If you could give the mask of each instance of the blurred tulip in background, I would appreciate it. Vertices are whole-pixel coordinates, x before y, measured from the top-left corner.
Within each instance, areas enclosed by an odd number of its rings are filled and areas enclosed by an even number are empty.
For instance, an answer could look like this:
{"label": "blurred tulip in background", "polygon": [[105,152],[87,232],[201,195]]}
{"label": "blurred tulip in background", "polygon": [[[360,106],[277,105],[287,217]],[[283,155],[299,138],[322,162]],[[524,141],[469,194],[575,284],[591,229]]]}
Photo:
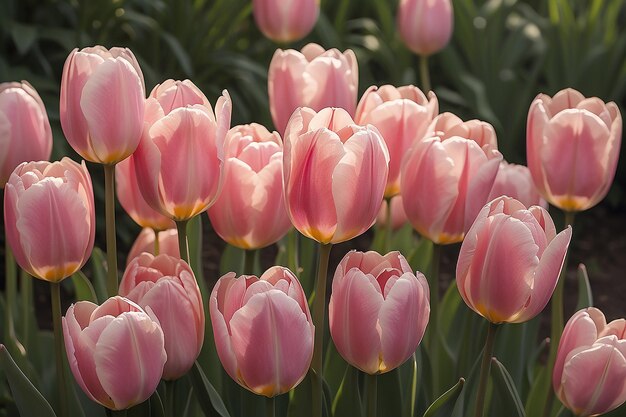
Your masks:
{"label": "blurred tulip in background", "polygon": [[147,252],[154,255],[162,254],[166,254],[171,256],[180,258],[178,236],[178,231],[174,228],[165,230],[158,232],[159,241],[158,246],[159,250],[157,254],[155,250],[156,249],[155,240],[155,230],[148,228],[143,228],[135,240],[127,256],[127,265],[136,257],[140,255],[143,252]]}
{"label": "blurred tulip in background", "polygon": [[450,0],[400,0],[397,15],[397,25],[400,36],[402,40],[411,51],[422,56],[428,56],[433,54],[444,48],[450,40],[453,30],[453,12],[452,5]]}
{"label": "blurred tulip in background", "polygon": [[285,43],[296,41],[306,36],[312,29],[317,21],[319,13],[319,0],[253,0],[252,2],[254,19],[261,32],[268,38],[276,42]]}

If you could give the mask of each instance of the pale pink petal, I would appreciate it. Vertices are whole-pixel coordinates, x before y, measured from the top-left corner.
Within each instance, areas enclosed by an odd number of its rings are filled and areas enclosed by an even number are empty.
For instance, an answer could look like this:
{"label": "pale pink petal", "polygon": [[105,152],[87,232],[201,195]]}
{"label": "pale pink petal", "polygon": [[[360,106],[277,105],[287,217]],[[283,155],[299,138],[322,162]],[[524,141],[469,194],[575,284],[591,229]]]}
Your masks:
{"label": "pale pink petal", "polygon": [[307,64],[306,60],[302,54],[293,50],[289,50],[285,51],[278,49],[274,54],[270,63],[268,75],[268,89],[270,106],[270,110],[275,128],[283,135],[289,119],[296,108],[304,104],[301,97],[303,86],[302,75]]}

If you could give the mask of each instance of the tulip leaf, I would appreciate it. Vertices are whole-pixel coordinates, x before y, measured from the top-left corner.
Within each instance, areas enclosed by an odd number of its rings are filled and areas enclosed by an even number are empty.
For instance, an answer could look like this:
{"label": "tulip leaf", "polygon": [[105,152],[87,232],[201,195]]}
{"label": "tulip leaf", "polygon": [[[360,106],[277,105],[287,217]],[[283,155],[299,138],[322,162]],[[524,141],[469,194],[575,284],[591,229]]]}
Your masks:
{"label": "tulip leaf", "polygon": [[219,416],[224,417],[230,417],[230,415],[218,393],[209,381],[197,361],[193,365],[191,372],[192,385],[204,413],[206,417],[215,417]]}
{"label": "tulip leaf", "polygon": [[546,367],[542,366],[536,376],[531,387],[529,394],[526,400],[525,409],[525,414],[528,416],[538,416],[542,415],[544,405],[547,399],[548,390],[551,390],[551,379],[547,372]]}
{"label": "tulip leaf", "polygon": [[71,276],[72,282],[74,286],[76,298],[77,301],[89,301],[97,304],[98,302],[94,287],[89,280],[82,271],[79,271]]}
{"label": "tulip leaf", "polygon": [[430,405],[422,417],[447,417],[451,415],[455,407],[456,402],[463,390],[465,379],[461,377],[458,382]]}
{"label": "tulip leaf", "polygon": [[332,405],[332,416],[362,416],[363,412],[359,387],[359,370],[352,366],[348,366],[345,371],[344,377],[338,390]]}
{"label": "tulip leaf", "polygon": [[498,404],[504,406],[502,415],[514,417],[525,417],[524,407],[523,406],[513,379],[503,364],[494,357],[492,360],[491,373],[494,380],[494,385],[495,393],[499,398]]}
{"label": "tulip leaf", "polygon": [[104,302],[108,297],[108,293],[106,287],[107,274],[106,267],[106,257],[103,251],[97,247],[94,247],[90,261],[92,269],[93,279],[93,286],[99,302]]}
{"label": "tulip leaf", "polygon": [[387,415],[394,416],[401,416],[403,407],[402,388],[399,371],[397,368],[393,370],[377,376],[378,381],[377,393],[378,391],[377,402],[377,411],[379,416]]}
{"label": "tulip leaf", "polygon": [[39,417],[54,417],[56,416],[51,406],[43,396],[28,379],[15,363],[4,345],[0,343],[0,365],[6,375],[16,405],[22,417],[36,416]]}
{"label": "tulip leaf", "polygon": [[593,306],[593,299],[592,292],[588,275],[587,270],[585,265],[581,263],[578,267],[578,295],[577,310]]}
{"label": "tulip leaf", "polygon": [[[556,417],[574,417],[574,415],[570,410],[563,406],[562,406],[558,413],[557,413]],[[605,417],[617,417],[617,415],[612,415],[612,413],[608,414],[605,414]],[[619,416],[621,417],[624,415],[623,413]]]}
{"label": "tulip leaf", "polygon": [[409,263],[413,270],[417,270],[425,273],[430,270],[430,266],[433,253],[433,242],[426,238],[422,238],[407,259]]}

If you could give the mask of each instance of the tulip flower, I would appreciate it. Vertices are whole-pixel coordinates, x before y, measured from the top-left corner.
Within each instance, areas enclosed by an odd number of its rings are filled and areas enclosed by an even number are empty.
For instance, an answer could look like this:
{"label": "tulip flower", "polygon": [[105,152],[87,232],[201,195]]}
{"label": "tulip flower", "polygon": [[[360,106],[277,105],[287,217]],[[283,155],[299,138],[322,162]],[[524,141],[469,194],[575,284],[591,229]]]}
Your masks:
{"label": "tulip flower", "polygon": [[209,208],[208,214],[214,229],[221,238],[233,246],[245,249],[258,249],[274,243],[284,236],[292,226],[284,206],[282,179],[282,141],[276,132],[270,133],[261,124],[239,125],[231,129],[226,136],[225,157],[222,191],[214,205]]}
{"label": "tulip flower", "polygon": [[361,125],[371,124],[377,128],[385,141],[390,154],[389,175],[384,197],[388,198],[399,193],[400,189],[400,172],[401,160],[411,145],[423,138],[427,128],[433,119],[438,113],[438,100],[433,92],[429,92],[428,98],[416,87],[411,85],[397,88],[390,85],[385,85],[379,88],[371,87],[365,92],[358,105],[355,118],[356,124]]}
{"label": "tulip flower", "polygon": [[615,320],[607,324],[604,314],[598,309],[592,307],[579,311],[571,317],[566,325],[561,338],[553,374],[553,387],[560,401],[577,416],[585,417],[604,414],[618,407],[626,401],[626,321],[622,319]]}
{"label": "tulip flower", "polygon": [[540,93],[530,106],[527,123],[527,151],[528,165],[536,186],[541,194],[548,202],[565,211],[572,212],[586,210],[594,206],[606,196],[615,175],[620,150],[622,127],[622,117],[615,102],[605,103],[597,97],[587,98],[573,88],[559,91],[553,98]]}
{"label": "tulip flower", "polygon": [[503,160],[500,164],[497,175],[489,196],[488,201],[504,195],[514,198],[521,202],[524,206],[529,207],[533,205],[538,205],[547,208],[547,203],[539,194],[535,187],[529,170],[526,166],[514,164],[510,164]]}
{"label": "tulip flower", "polygon": [[146,312],[130,300],[117,296],[108,299],[100,306],[87,301],[81,301],[71,305],[63,319],[63,331],[66,351],[70,368],[78,384],[89,398],[112,410],[123,410],[145,401],[153,394],[159,383],[167,356],[164,347],[164,336],[157,320],[150,311]]}
{"label": "tulip flower", "polygon": [[557,234],[552,219],[546,210],[538,206],[527,208],[520,202],[510,197],[500,197],[490,202],[481,210],[466,236],[461,247],[456,270],[457,286],[462,298],[469,307],[492,323],[520,323],[530,320],[543,310],[555,289],[571,237],[571,226]]}
{"label": "tulip flower", "polygon": [[49,160],[52,148],[52,134],[44,104],[37,92],[28,82],[22,81],[21,83],[15,82],[0,83],[0,188],[3,188],[12,172],[20,163],[30,161]]}
{"label": "tulip flower", "polygon": [[475,141],[480,147],[486,150],[493,150],[498,149],[496,133],[492,125],[486,122],[476,119],[464,121],[452,113],[446,112],[435,117],[431,123],[427,128],[426,138],[430,136],[436,136],[443,140],[456,136],[461,137]]}
{"label": "tulip flower", "polygon": [[428,56],[433,54],[444,48],[448,43],[451,37],[453,29],[453,12],[452,5],[450,0],[400,0],[397,16],[397,24],[401,39],[410,50],[419,55],[424,56]]}
{"label": "tulip flower", "polygon": [[[391,230],[397,230],[404,226],[408,221],[406,214],[403,207],[402,196],[398,195],[391,198]],[[378,224],[385,225],[387,221],[388,211],[388,203],[385,199],[382,204],[378,215],[376,220]]]}
{"label": "tulip flower", "polygon": [[101,46],[80,49],[74,49],[67,58],[63,70],[60,94],[60,117],[63,131],[68,141],[75,151],[85,159],[93,162],[110,165],[117,163],[131,155],[137,148],[141,135],[144,113],[145,90],[142,72],[132,52],[126,48],[112,48],[108,50]]}
{"label": "tulip flower", "polygon": [[356,125],[345,110],[337,108],[326,108],[318,113],[308,108],[297,109],[290,120],[285,137],[284,164],[284,185],[287,210],[293,224],[302,234],[323,244],[343,242],[364,233],[374,222],[381,205],[388,174],[389,154],[386,146],[377,129],[370,125],[364,127]]}
{"label": "tulip flower", "polygon": [[276,42],[285,43],[296,41],[306,36],[313,28],[317,20],[319,13],[319,0],[252,0],[254,19],[261,32],[268,38]]}
{"label": "tulip flower", "polygon": [[327,107],[336,107],[345,109],[352,117],[355,113],[358,90],[358,66],[355,54],[350,49],[342,53],[336,49],[325,50],[319,45],[311,43],[303,48],[301,52],[292,49],[284,50],[278,49],[274,54],[270,63],[268,75],[268,86],[270,109],[275,128],[283,135],[288,122],[295,110],[300,107],[309,107],[315,111],[319,111]]}
{"label": "tulip flower", "polygon": [[190,80],[177,80],[169,79],[155,86],[151,92],[149,97],[157,100],[164,114],[166,115],[176,108],[198,105],[202,105],[212,112],[211,106],[208,100],[202,91]]}
{"label": "tulip flower", "polygon": [[185,221],[206,210],[216,199],[220,185],[223,157],[223,143],[230,124],[231,102],[228,94],[225,90],[217,102],[215,116],[208,105],[198,104],[177,108],[166,114],[156,98],[147,99],[146,121],[141,142],[136,152],[132,156],[136,175],[142,195],[151,208],[176,221]]}
{"label": "tulip flower", "polygon": [[135,162],[133,158],[127,158],[115,166],[117,196],[120,204],[132,219],[139,225],[144,228],[149,228],[158,231],[164,230],[175,227],[174,221],[151,208],[146,202],[141,193],[140,187],[135,172]]}
{"label": "tulip flower", "polygon": [[[177,229],[173,228],[158,232],[158,237],[159,241],[158,245],[155,242],[155,238],[156,232],[152,229],[148,228],[144,228],[137,237],[130,250],[127,257],[127,266],[131,261],[142,253],[147,252],[154,255],[165,254],[175,257],[180,258],[178,235]],[[158,246],[158,252],[156,251]]]}
{"label": "tulip flower", "polygon": [[167,360],[164,365],[162,378],[166,380],[174,380],[186,375],[199,355],[203,343],[205,318],[200,291],[192,270],[185,261],[165,254],[154,256],[148,253],[142,253],[131,261],[127,267],[121,282],[119,291],[120,295],[128,298],[146,310],[150,308],[158,320],[164,335],[165,350],[167,354]]}
{"label": "tulip flower", "polygon": [[383,256],[375,252],[358,252],[353,250],[348,253],[339,264],[334,276],[329,307],[329,322],[331,335],[338,351],[345,360],[352,365],[369,374],[376,374],[391,371],[407,360],[415,351],[424,334],[430,313],[429,288],[424,275],[419,272],[413,273],[405,258],[399,252],[391,252]]}
{"label": "tulip flower", "polygon": [[7,240],[20,267],[30,274],[40,279],[52,282],[58,282],[80,270],[89,257],[94,246],[95,226],[94,201],[91,179],[84,162],[80,165],[67,157],[57,162],[32,162],[20,164],[11,175],[5,187],[4,211]]}
{"label": "tulip flower", "polygon": [[227,274],[219,279],[212,292],[210,299],[210,313],[218,355],[227,373],[242,386],[255,393],[269,397],[285,393],[299,384],[307,373],[313,354],[313,340],[315,329],[312,323],[306,296],[299,282],[293,273],[286,268],[275,266],[266,271],[260,278],[246,275],[236,278],[234,273]]}

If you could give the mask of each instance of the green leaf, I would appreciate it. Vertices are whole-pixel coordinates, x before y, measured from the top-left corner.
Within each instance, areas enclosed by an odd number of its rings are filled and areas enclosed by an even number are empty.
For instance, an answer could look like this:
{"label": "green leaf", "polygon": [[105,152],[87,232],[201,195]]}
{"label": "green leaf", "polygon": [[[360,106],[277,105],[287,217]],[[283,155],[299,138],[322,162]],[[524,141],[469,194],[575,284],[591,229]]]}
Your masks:
{"label": "green leaf", "polygon": [[577,271],[578,281],[578,295],[577,310],[593,306],[593,299],[592,292],[588,275],[587,270],[585,265],[581,263],[578,267],[578,273]]}
{"label": "green leaf", "polygon": [[504,366],[494,357],[492,360],[491,374],[494,379],[494,388],[498,398],[497,402],[502,406],[505,406],[500,410],[504,410],[503,415],[514,417],[525,417],[524,407],[523,406],[514,382],[511,376]]}
{"label": "green leaf", "polygon": [[447,417],[451,415],[454,409],[457,400],[462,393],[465,381],[465,378],[460,378],[456,384],[443,394],[434,402],[430,405],[424,414],[424,417]]}
{"label": "green leaf", "polygon": [[225,417],[230,417],[230,415],[218,393],[209,381],[197,361],[193,365],[191,372],[192,383],[195,394],[199,402],[206,417],[214,417],[218,416]]}
{"label": "green leaf", "polygon": [[108,297],[106,286],[106,256],[100,248],[94,247],[90,261],[92,271],[93,279],[92,283],[99,302],[104,302]]}
{"label": "green leaf", "polygon": [[387,415],[392,416],[402,416],[403,402],[402,389],[399,371],[397,368],[393,370],[377,376],[378,380],[377,399],[377,411],[379,416]]}
{"label": "green leaf", "polygon": [[11,34],[15,45],[19,54],[22,55],[26,54],[33,46],[36,42],[38,37],[38,33],[37,26],[21,24],[16,22],[12,22],[11,27]]}
{"label": "green leaf", "polygon": [[72,282],[74,286],[76,299],[78,301],[89,301],[97,304],[98,300],[96,295],[95,290],[89,280],[81,270],[71,276]]}
{"label": "green leaf", "polygon": [[362,405],[358,379],[360,370],[352,366],[348,366],[345,370],[344,377],[338,390],[332,405],[332,416],[355,416],[359,417],[363,415]]}
{"label": "green leaf", "polygon": [[34,416],[41,417],[56,417],[55,413],[50,405],[43,396],[34,386],[17,366],[11,357],[4,345],[0,343],[0,363],[6,375],[16,404],[21,416],[26,417]]}
{"label": "green leaf", "polygon": [[430,265],[433,253],[433,243],[428,239],[422,238],[417,245],[414,250],[407,259],[413,270],[425,272],[430,270]]}
{"label": "green leaf", "polygon": [[543,415],[543,408],[547,398],[547,394],[550,389],[552,389],[551,384],[551,379],[546,370],[546,366],[542,366],[536,376],[526,401],[525,408],[525,414],[528,416],[539,416]]}

